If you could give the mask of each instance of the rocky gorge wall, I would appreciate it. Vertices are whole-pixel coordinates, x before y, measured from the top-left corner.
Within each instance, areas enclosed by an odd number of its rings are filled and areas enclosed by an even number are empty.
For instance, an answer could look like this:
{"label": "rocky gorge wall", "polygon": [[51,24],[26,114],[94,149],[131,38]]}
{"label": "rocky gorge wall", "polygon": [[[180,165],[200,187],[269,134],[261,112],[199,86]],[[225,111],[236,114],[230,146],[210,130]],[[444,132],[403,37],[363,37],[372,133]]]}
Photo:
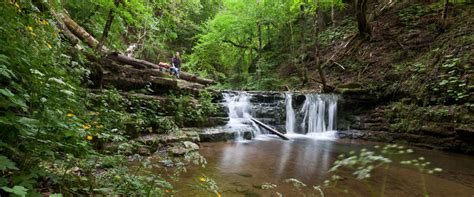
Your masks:
{"label": "rocky gorge wall", "polygon": [[472,154],[474,153],[474,128],[472,124],[472,112],[464,106],[430,106],[422,107],[407,101],[385,102],[380,102],[387,100],[378,98],[369,94],[353,93],[343,93],[340,97],[338,116],[339,120],[338,125],[338,134],[340,138],[346,138],[404,144],[423,147],[433,149]]}

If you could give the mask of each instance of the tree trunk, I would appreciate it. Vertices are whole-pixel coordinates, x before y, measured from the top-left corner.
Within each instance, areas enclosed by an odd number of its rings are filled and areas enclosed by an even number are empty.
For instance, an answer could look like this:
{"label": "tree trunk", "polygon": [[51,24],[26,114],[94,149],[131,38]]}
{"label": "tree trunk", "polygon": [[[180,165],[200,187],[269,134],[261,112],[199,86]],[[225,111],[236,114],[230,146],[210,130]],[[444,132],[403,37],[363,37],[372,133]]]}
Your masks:
{"label": "tree trunk", "polygon": [[359,35],[363,36],[364,37],[370,37],[371,33],[371,29],[369,23],[368,23],[366,14],[367,10],[367,0],[356,0],[354,1],[355,7],[355,13],[358,24]]}
{"label": "tree trunk", "polygon": [[251,120],[260,126],[261,126],[272,133],[276,135],[285,140],[289,140],[289,138],[288,138],[282,133],[281,133],[278,131],[265,124],[258,120],[254,118],[251,118]]}
{"label": "tree trunk", "polygon": [[111,9],[108,14],[108,16],[103,32],[101,39],[98,45],[98,48],[101,48],[104,44],[106,40],[107,36],[108,38],[108,33],[111,27],[114,17],[114,11]]}
{"label": "tree trunk", "polygon": [[[83,40],[85,42],[86,42],[89,47],[93,48],[97,48],[99,43],[96,39],[83,28],[80,26],[66,14],[61,15],[61,19],[69,30],[76,36]],[[98,50],[103,53],[108,53],[109,51],[105,46],[98,49]]]}
{"label": "tree trunk", "polygon": [[332,0],[331,3],[331,22],[333,27],[335,27],[335,11],[334,0]]}
{"label": "tree trunk", "polygon": [[327,87],[326,78],[321,64],[320,57],[321,57],[320,52],[320,47],[318,38],[319,36],[319,26],[320,28],[319,21],[320,21],[319,18],[321,16],[320,1],[318,0],[314,0],[317,1],[317,11],[315,21],[314,27],[315,25],[315,35],[314,33],[315,39],[314,37],[315,43],[315,52],[314,54],[315,58],[315,62],[319,75],[320,75],[321,83],[323,87],[323,92],[327,92],[328,88]]}
{"label": "tree trunk", "polygon": [[445,21],[447,17],[447,13],[448,9],[449,0],[445,0],[444,6],[442,14],[442,19],[444,24],[444,20]]}
{"label": "tree trunk", "polygon": [[306,50],[305,35],[306,27],[305,10],[305,6],[307,2],[306,0],[305,0],[303,5],[300,5],[300,29],[301,46],[300,48],[301,52],[300,56],[301,60],[301,66],[303,70],[303,76],[302,85],[303,87],[307,85],[308,81],[308,70],[305,59]]}
{"label": "tree trunk", "polygon": [[[124,64],[127,64],[140,69],[146,68],[150,68],[157,69],[163,67],[167,67],[160,64],[156,64],[147,61],[125,56],[126,55],[119,54],[115,52],[111,52],[104,46],[98,49],[101,53],[106,54],[108,59]],[[61,17],[68,29],[73,32],[76,36],[80,38],[88,44],[92,48],[97,48],[99,42],[90,34],[86,31],[68,16],[64,15]],[[213,80],[201,78],[185,72],[181,72],[180,77],[181,79],[206,85],[212,84],[216,83]]]}
{"label": "tree trunk", "polygon": [[[262,47],[262,40],[261,19],[259,11],[259,8],[260,0],[256,0],[257,8],[256,24],[257,30],[257,37],[258,41],[257,54],[257,60],[261,57]],[[251,69],[253,74],[253,70],[257,71],[258,69],[257,63],[256,65],[255,63],[255,69]]]}

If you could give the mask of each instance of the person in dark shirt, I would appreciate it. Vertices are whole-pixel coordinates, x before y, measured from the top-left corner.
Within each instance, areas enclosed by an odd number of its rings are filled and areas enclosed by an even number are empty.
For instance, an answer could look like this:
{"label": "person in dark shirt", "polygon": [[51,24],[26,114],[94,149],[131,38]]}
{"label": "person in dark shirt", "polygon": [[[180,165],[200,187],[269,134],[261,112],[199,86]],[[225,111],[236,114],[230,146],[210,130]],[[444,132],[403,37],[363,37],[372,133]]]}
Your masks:
{"label": "person in dark shirt", "polygon": [[171,62],[172,64],[171,73],[175,74],[177,78],[179,78],[181,62],[180,53],[178,52],[176,52],[176,55],[172,58]]}

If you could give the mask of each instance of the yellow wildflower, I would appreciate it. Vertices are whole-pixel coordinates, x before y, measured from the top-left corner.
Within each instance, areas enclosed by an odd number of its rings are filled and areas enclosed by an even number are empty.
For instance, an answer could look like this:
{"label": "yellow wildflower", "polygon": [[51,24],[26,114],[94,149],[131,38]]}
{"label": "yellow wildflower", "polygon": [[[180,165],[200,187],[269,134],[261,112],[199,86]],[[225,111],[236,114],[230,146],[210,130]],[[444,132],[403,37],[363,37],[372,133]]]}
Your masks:
{"label": "yellow wildflower", "polygon": [[90,129],[91,127],[92,126],[88,124],[84,124],[83,127],[85,129]]}
{"label": "yellow wildflower", "polygon": [[47,42],[47,47],[50,49],[53,47],[48,43]]}
{"label": "yellow wildflower", "polygon": [[204,177],[202,177],[198,179],[202,182],[205,182],[206,180],[206,178]]}
{"label": "yellow wildflower", "polygon": [[87,137],[86,135],[86,139],[89,141],[92,141],[93,140],[93,136],[89,135]]}
{"label": "yellow wildflower", "polygon": [[27,26],[27,30],[29,31],[33,31],[33,27],[29,26]]}
{"label": "yellow wildflower", "polygon": [[74,117],[75,115],[71,113],[67,113],[67,115],[65,116],[70,117]]}
{"label": "yellow wildflower", "polygon": [[218,191],[217,193],[217,197],[221,197],[221,195]]}
{"label": "yellow wildflower", "polygon": [[41,23],[44,25],[48,25],[49,24],[47,20],[41,20]]}

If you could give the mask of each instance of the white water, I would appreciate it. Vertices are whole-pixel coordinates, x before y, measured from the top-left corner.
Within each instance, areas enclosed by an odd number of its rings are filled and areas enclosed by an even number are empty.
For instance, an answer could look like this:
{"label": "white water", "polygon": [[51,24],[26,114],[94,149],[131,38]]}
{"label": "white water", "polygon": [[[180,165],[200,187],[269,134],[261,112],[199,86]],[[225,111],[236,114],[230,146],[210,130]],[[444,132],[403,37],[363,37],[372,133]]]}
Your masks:
{"label": "white water", "polygon": [[[293,107],[293,94],[287,93],[285,96],[285,108],[286,116],[285,127],[286,131],[289,136],[306,134],[308,136],[319,138],[330,139],[334,136],[336,128],[337,96],[335,95],[313,94],[305,94],[305,101],[301,106],[301,107],[297,112]],[[260,135],[268,133],[250,120],[252,111],[251,95],[245,92],[239,92],[235,93],[224,93],[225,104],[229,111],[228,115],[229,119],[226,128],[236,133],[236,140],[240,141],[244,139],[244,133],[247,131],[252,131],[252,137],[257,137]],[[279,106],[284,103],[278,102],[274,102]]]}
{"label": "white water", "polygon": [[245,131],[251,130],[248,125],[251,116],[249,112],[250,112],[251,106],[250,99],[250,95],[244,92],[240,92],[236,94],[229,94],[227,93],[223,94],[225,102],[225,104],[228,108],[229,112],[228,113],[229,120],[225,127],[230,130],[236,132],[236,140],[239,141],[244,139],[243,136]]}
{"label": "white water", "polygon": [[286,120],[285,124],[286,132],[290,134],[291,133],[295,133],[295,114],[292,105],[292,95],[291,93],[287,93],[285,96],[286,114]]}
{"label": "white water", "polygon": [[301,109],[300,108],[300,113],[304,116],[300,126],[302,129],[301,133],[311,134],[329,131],[334,131],[336,127],[337,98],[337,96],[333,95],[307,94],[305,101]]}

